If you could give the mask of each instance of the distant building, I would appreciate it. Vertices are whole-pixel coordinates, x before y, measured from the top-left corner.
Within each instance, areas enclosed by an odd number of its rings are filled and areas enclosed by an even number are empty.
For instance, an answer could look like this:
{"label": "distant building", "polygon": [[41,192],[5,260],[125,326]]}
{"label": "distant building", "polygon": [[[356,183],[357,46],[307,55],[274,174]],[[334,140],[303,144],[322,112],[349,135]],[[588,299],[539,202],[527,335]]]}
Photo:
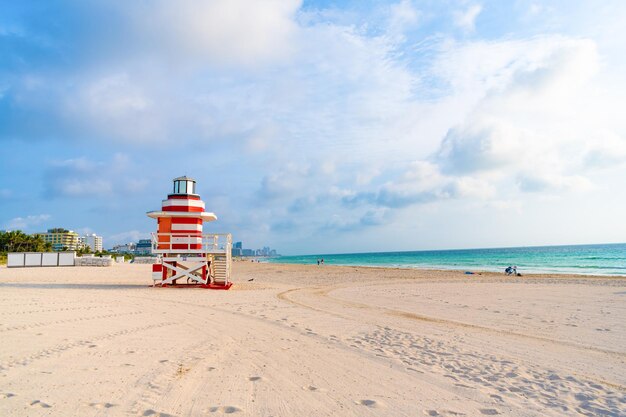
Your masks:
{"label": "distant building", "polygon": [[93,252],[101,252],[103,249],[103,238],[94,234],[89,234],[84,236],[79,237],[79,242],[82,243],[85,247],[89,247]]}
{"label": "distant building", "polygon": [[134,253],[136,248],[136,244],[132,242],[129,243],[115,246],[111,249],[111,252],[118,253]]}
{"label": "distant building", "polygon": [[266,246],[261,249],[247,249],[243,248],[243,243],[240,241],[234,243],[231,252],[232,256],[240,256],[247,257],[245,256],[256,257],[261,257],[278,256],[277,251],[270,248]]}
{"label": "distant building", "polygon": [[78,249],[82,246],[79,237],[78,233],[62,228],[53,228],[44,233],[36,233],[35,236],[40,236],[46,242],[52,244],[52,249],[55,251],[61,251],[66,250],[73,251]]}
{"label": "distant building", "polygon": [[134,253],[137,255],[151,255],[152,253],[152,244],[151,239],[140,239],[136,245],[135,248]]}
{"label": "distant building", "polygon": [[239,257],[244,256],[243,253],[243,246],[241,241],[234,243],[231,249],[231,255],[233,256],[237,256]]}

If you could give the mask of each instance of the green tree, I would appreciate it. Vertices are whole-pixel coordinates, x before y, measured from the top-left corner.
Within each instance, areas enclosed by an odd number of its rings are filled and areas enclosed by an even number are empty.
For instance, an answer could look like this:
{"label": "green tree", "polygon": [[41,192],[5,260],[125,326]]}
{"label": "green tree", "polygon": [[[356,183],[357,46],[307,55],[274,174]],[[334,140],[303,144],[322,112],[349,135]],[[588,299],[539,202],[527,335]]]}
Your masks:
{"label": "green tree", "polygon": [[52,245],[44,240],[41,236],[24,234],[24,232],[17,230],[18,231],[0,232],[0,253],[15,252],[48,252],[52,250]]}

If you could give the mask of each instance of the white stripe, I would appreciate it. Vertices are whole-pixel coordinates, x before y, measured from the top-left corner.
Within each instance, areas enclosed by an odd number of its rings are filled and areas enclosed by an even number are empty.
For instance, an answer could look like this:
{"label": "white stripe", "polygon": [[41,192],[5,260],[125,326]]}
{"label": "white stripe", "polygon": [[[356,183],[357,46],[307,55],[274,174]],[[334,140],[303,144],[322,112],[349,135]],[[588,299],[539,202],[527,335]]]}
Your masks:
{"label": "white stripe", "polygon": [[203,230],[202,225],[196,224],[180,224],[172,223],[171,226],[171,230],[174,231],[199,231],[201,232]]}
{"label": "white stripe", "polygon": [[163,200],[162,204],[162,208],[174,206],[195,207],[199,207],[203,209],[205,208],[205,204],[202,200],[184,199],[169,199],[167,200]]}
{"label": "white stripe", "polygon": [[202,238],[200,237],[172,237],[171,242],[172,243],[181,244],[201,244],[202,242]]}

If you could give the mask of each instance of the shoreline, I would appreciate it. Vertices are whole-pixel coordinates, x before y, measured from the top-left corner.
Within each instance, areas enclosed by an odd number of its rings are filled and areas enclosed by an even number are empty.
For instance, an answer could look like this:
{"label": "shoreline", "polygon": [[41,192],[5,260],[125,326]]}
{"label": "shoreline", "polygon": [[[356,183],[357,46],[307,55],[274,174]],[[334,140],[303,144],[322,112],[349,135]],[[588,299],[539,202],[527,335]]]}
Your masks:
{"label": "shoreline", "polygon": [[[414,267],[392,266],[379,265],[345,264],[326,263],[323,265],[319,265],[308,263],[288,263],[278,262],[256,261],[255,263],[264,264],[290,266],[291,265],[307,266],[325,268],[330,267],[353,268],[362,268],[381,269],[415,271],[429,271],[445,273],[446,272],[453,272],[460,273],[467,276],[477,275],[494,276],[500,276],[504,278],[512,278],[555,277],[580,277],[597,278],[620,279],[626,279],[626,274],[621,275],[611,274],[597,274],[566,272],[531,272],[525,273],[520,276],[506,275],[502,272],[483,270],[462,269],[450,268],[448,269],[435,267],[431,268],[418,266]],[[465,271],[469,271],[473,274],[465,274]]]}
{"label": "shoreline", "polygon": [[269,258],[265,261],[272,263],[287,263],[314,264],[321,258],[328,264],[351,266],[355,265],[369,267],[394,267],[406,269],[418,269],[449,270],[477,272],[504,272],[508,266],[516,265],[519,272],[523,274],[563,274],[605,276],[626,276],[626,243],[612,244],[572,245],[495,248],[406,251],[297,255]]}

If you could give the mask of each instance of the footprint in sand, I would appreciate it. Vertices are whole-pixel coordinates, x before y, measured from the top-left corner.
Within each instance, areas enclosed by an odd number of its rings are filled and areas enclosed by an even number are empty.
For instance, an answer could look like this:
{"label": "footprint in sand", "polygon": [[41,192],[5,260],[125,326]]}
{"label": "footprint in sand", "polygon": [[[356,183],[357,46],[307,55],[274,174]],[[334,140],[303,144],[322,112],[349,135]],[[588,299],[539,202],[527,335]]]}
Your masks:
{"label": "footprint in sand", "polygon": [[240,408],[235,406],[220,406],[218,407],[213,407],[209,408],[210,413],[220,412],[226,414],[232,414],[244,411]]}
{"label": "footprint in sand", "polygon": [[428,416],[435,417],[443,417],[462,416],[466,414],[462,413],[449,410],[424,410],[424,414]]}
{"label": "footprint in sand", "polygon": [[355,401],[356,404],[365,406],[371,408],[378,408],[382,406],[382,404],[381,403],[374,400],[368,399],[362,399],[364,400]]}
{"label": "footprint in sand", "polygon": [[156,411],[151,409],[146,409],[141,415],[141,416],[146,417],[174,417],[173,415]]}
{"label": "footprint in sand", "polygon": [[30,403],[31,408],[32,407],[51,408],[52,406],[39,400],[35,400]]}
{"label": "footprint in sand", "polygon": [[479,409],[480,413],[484,415],[497,415],[501,413],[499,411],[495,409],[490,408],[488,409]]}
{"label": "footprint in sand", "polygon": [[263,378],[259,376],[251,376],[253,377],[249,377],[248,380],[254,382],[262,380]]}
{"label": "footprint in sand", "polygon": [[11,393],[0,393],[0,398],[7,399],[5,398],[10,398],[15,396],[15,394]]}
{"label": "footprint in sand", "polygon": [[114,404],[106,402],[102,402],[100,403],[90,403],[89,405],[97,409],[107,409],[116,406],[116,404]]}

